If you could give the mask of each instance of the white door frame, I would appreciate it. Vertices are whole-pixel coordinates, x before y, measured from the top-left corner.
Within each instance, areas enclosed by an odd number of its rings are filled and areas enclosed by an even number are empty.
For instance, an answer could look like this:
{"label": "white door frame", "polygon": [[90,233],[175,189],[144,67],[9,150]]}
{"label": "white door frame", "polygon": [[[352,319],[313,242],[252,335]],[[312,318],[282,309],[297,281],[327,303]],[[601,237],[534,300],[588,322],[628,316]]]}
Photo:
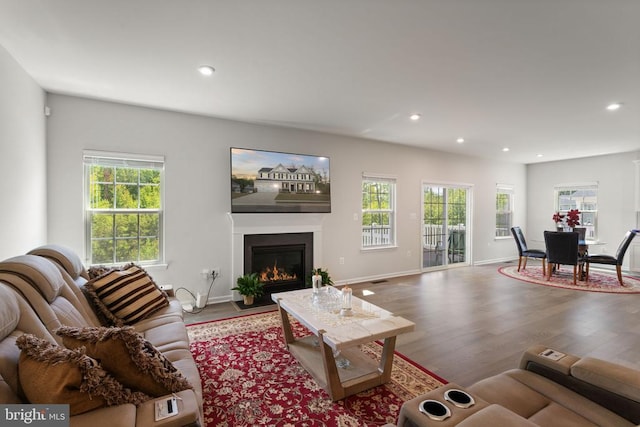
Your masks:
{"label": "white door frame", "polygon": [[[473,258],[472,241],[471,237],[473,233],[473,193],[474,185],[469,183],[453,182],[447,182],[435,180],[431,180],[423,179],[420,186],[421,198],[421,220],[419,221],[420,233],[420,247],[418,253],[421,253],[420,262],[420,267],[421,271],[432,271],[465,266],[473,265]],[[467,192],[466,202],[465,247],[465,262],[449,264],[448,260],[441,265],[429,267],[424,267],[423,254],[424,217],[425,212],[424,207],[424,186],[429,186],[451,188],[464,188]]]}

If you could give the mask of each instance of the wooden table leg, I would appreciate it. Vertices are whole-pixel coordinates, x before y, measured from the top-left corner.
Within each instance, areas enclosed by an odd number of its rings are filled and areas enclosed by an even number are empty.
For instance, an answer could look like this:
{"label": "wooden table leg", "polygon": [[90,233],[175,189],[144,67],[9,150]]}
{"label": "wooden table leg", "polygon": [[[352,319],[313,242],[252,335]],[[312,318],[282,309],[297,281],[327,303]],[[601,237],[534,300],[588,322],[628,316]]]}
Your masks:
{"label": "wooden table leg", "polygon": [[278,299],[278,307],[281,320],[282,327],[285,344],[292,344],[295,340],[291,327],[290,319],[287,312],[280,306],[280,302]]}
{"label": "wooden table leg", "polygon": [[345,398],[345,390],[341,382],[333,353],[333,349],[323,341],[323,337],[324,331],[321,330],[318,337],[319,341],[319,345],[322,356],[328,392],[333,401],[339,400]]}
{"label": "wooden table leg", "polygon": [[381,376],[381,383],[385,383],[391,381],[391,374],[392,370],[394,353],[396,340],[396,335],[391,337],[385,338],[384,343],[383,350],[380,361],[379,368]]}

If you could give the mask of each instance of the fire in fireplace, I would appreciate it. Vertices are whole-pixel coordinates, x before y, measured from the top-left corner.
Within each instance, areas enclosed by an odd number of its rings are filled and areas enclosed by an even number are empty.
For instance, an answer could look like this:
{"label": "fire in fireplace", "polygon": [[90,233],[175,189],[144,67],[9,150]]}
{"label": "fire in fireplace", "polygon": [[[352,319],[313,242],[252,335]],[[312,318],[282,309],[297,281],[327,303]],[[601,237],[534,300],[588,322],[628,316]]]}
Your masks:
{"label": "fire in fireplace", "polygon": [[293,280],[297,280],[297,275],[295,272],[291,273],[287,272],[284,268],[280,267],[279,269],[276,259],[273,266],[266,266],[263,270],[259,272],[258,276],[261,282],[268,284],[268,283],[273,282]]}
{"label": "fire in fireplace", "polygon": [[270,293],[305,288],[305,277],[310,276],[313,266],[313,233],[283,233],[279,234],[244,235],[244,274],[257,273],[261,280],[265,285],[265,292]]}

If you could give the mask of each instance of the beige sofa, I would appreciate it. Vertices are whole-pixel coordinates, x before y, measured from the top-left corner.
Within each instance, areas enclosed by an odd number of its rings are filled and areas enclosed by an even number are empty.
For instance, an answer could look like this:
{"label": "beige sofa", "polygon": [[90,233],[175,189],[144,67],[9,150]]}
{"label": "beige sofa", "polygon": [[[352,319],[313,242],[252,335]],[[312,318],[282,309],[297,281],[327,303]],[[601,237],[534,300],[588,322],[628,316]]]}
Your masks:
{"label": "beige sofa", "polygon": [[[455,384],[449,384],[405,403],[402,408],[398,422],[400,427],[421,426],[436,426],[440,427],[461,426],[470,427],[481,426],[504,427],[531,426],[559,427],[586,426],[606,426],[617,427],[636,426],[640,421],[640,371],[594,358],[582,358],[556,351],[555,356],[547,347],[539,345],[529,348],[523,355],[519,368],[482,380],[468,387],[461,387]],[[445,419],[435,421],[419,410],[420,404],[426,400],[433,400],[441,404],[449,411]],[[444,398],[449,389],[461,390],[469,394],[475,403],[465,409]],[[437,404],[433,404],[436,411],[440,408]]]}
{"label": "beige sofa", "polygon": [[[19,368],[21,353],[15,341],[23,334],[29,334],[55,345],[56,350],[64,348],[63,340],[69,340],[57,334],[62,327],[69,327],[73,330],[104,330],[103,325],[82,289],[89,277],[77,254],[61,246],[48,245],[33,250],[29,254],[11,258],[0,263],[0,403],[27,403],[25,392],[29,385],[22,384]],[[202,415],[202,388],[198,370],[189,348],[189,342],[180,305],[176,299],[169,295],[167,305],[139,322],[130,325],[135,331],[129,333],[142,343],[147,342],[151,344],[148,354],[157,356],[163,363],[170,362],[168,366],[181,381],[187,380],[190,387],[175,393],[180,414],[158,421],[154,419],[155,401],[168,399],[172,395],[160,396],[147,394],[148,399],[138,404],[127,403],[93,409],[70,417],[71,426],[194,426],[201,425]]]}

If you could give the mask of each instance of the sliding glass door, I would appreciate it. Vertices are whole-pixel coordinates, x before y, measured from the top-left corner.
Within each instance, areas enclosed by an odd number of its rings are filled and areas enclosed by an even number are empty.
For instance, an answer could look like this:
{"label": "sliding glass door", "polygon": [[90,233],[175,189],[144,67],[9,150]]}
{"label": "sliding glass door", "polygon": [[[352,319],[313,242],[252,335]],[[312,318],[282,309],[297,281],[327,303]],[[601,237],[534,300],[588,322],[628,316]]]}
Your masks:
{"label": "sliding glass door", "polygon": [[423,183],[423,213],[422,236],[423,269],[440,268],[455,264],[468,263],[469,221],[470,210],[469,204],[471,189],[467,186],[439,185]]}

